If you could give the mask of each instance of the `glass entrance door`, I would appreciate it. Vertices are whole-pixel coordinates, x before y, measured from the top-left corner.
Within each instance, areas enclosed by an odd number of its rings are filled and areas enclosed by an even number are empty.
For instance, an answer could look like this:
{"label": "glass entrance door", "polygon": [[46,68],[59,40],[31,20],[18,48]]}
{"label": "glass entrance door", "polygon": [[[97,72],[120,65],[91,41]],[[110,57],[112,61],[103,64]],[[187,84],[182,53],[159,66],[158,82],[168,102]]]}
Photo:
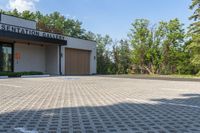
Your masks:
{"label": "glass entrance door", "polygon": [[3,43],[0,42],[0,72],[11,72],[13,69],[13,44],[9,44]]}

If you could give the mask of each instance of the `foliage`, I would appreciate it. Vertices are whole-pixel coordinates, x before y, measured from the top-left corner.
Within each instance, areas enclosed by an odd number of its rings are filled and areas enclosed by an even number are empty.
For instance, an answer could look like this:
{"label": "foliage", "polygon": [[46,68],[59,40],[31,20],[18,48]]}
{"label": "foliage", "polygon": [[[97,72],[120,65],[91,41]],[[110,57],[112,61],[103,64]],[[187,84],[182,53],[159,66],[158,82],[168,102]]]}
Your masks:
{"label": "foliage", "polygon": [[80,21],[72,19],[66,18],[58,12],[54,12],[50,14],[47,14],[45,15],[38,11],[36,12],[32,12],[28,11],[18,12],[16,9],[12,11],[6,11],[0,10],[0,13],[8,14],[11,15],[23,18],[25,19],[34,20],[37,22],[37,26],[38,30],[40,30],[48,32],[52,32],[60,34],[63,34],[67,36],[77,37],[79,38],[83,38],[85,34],[85,29],[82,28],[82,24]]}
{"label": "foliage", "polygon": [[182,54],[184,54],[183,48],[184,44],[183,45],[185,35],[184,31],[182,27],[182,25],[178,19],[173,19],[175,20],[171,20],[168,22],[161,22],[160,25],[161,29],[164,34],[162,36],[161,44],[162,50],[161,55],[162,53],[162,60],[161,58],[162,65],[161,63],[162,73],[164,74],[168,74],[177,73],[177,68],[178,63],[181,59]]}
{"label": "foliage", "polygon": [[112,72],[112,62],[110,56],[111,56],[111,52],[108,50],[110,45],[111,45],[112,41],[112,39],[107,35],[103,37],[101,35],[97,35],[95,39],[97,43],[97,73],[102,74],[111,74]]}
{"label": "foliage", "polygon": [[192,10],[194,10],[194,12],[193,14],[189,19],[193,20],[192,19],[195,21],[200,19],[200,13],[199,15],[200,11],[200,8],[199,10],[200,4],[200,0],[192,0],[192,3],[189,8]]}
{"label": "foliage", "polygon": [[[195,10],[194,11],[193,15],[188,19],[193,20],[193,23],[190,25],[188,35],[190,39],[190,44],[188,46],[189,51],[190,49],[191,55],[191,63],[196,66],[196,69],[200,70],[200,0],[192,0],[192,3],[190,7],[191,10]],[[200,74],[200,71],[199,72]]]}
{"label": "foliage", "polygon": [[79,38],[84,39],[92,40],[97,42],[97,54],[96,58],[97,62],[97,74],[126,74],[132,72],[133,70],[138,73],[147,74],[200,74],[200,0],[192,0],[192,3],[190,7],[191,10],[194,10],[194,14],[188,19],[193,20],[193,23],[189,26],[189,31],[186,35],[183,25],[178,19],[173,19],[166,22],[162,21],[155,25],[151,25],[150,21],[146,19],[136,19],[132,24],[131,30],[128,36],[130,40],[126,39],[123,39],[119,41],[113,41],[111,37],[108,35],[103,36],[86,30],[82,27],[82,21],[66,18],[58,12],[54,12],[50,14],[42,14],[40,11],[34,12],[27,11],[19,12],[16,10],[10,11],[6,11],[0,10],[0,13],[10,14],[15,16],[36,21],[38,30],[42,30],[48,32],[53,32]]}
{"label": "foliage", "polygon": [[115,44],[113,47],[112,55],[113,54],[114,65],[113,69],[114,73],[119,74],[125,74],[129,73],[129,71],[131,68],[131,52],[130,45],[127,40],[122,40],[117,43],[119,44]]}
{"label": "foliage", "polygon": [[0,76],[4,76],[13,77],[19,77],[27,75],[43,75],[43,73],[41,72],[37,72],[31,71],[33,72],[0,72]]}
{"label": "foliage", "polygon": [[178,66],[181,65],[180,59],[184,56],[183,46],[182,42],[183,43],[185,35],[182,25],[178,19],[174,19],[169,21],[170,22],[161,22],[157,25],[151,26],[149,21],[145,19],[137,19],[132,25],[131,33],[129,35],[133,49],[132,54],[132,58],[133,64],[134,64],[139,68],[141,72],[139,73],[160,74],[168,74],[177,73],[179,68],[182,68]]}
{"label": "foliage", "polygon": [[121,74],[128,73],[131,67],[131,60],[130,56],[131,54],[130,45],[127,40],[123,40],[114,43],[109,35],[102,36],[98,34],[96,36],[95,34],[91,32],[86,32],[88,33],[84,36],[88,39],[97,41],[97,73],[100,74]]}

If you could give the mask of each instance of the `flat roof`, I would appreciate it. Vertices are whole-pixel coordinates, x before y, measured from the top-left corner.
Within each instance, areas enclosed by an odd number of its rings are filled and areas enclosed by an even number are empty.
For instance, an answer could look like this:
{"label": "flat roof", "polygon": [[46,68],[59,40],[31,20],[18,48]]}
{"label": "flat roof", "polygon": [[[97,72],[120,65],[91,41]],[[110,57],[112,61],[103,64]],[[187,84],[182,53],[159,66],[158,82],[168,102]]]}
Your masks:
{"label": "flat roof", "polygon": [[[67,37],[75,38],[88,41],[97,42],[95,40],[87,39],[79,37],[71,36],[58,33],[50,32],[46,32],[47,33],[61,35]],[[8,14],[0,13],[0,16],[2,15],[1,14],[14,17],[17,18],[18,18],[29,21],[37,22],[37,21],[29,19],[25,19],[25,18],[12,15]],[[40,30],[38,30],[38,26],[37,28],[36,26],[37,29],[33,29],[20,26],[12,25],[10,26],[14,26],[28,29],[32,30],[41,31],[39,32],[44,32],[46,31]],[[1,21],[1,17],[0,17],[0,21]],[[7,25],[9,25],[8,23]]]}
{"label": "flat roof", "polygon": [[[0,15],[5,15],[17,18],[29,21],[38,22],[36,20],[28,19],[26,19],[22,17],[12,15],[4,13],[0,13]],[[1,17],[0,19],[1,21]]]}

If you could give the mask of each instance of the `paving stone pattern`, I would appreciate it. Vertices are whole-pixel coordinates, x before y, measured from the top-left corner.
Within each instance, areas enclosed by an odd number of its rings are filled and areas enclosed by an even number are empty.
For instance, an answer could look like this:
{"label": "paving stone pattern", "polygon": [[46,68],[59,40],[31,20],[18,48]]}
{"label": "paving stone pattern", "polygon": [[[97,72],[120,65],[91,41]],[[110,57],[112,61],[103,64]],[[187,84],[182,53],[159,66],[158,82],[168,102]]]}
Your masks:
{"label": "paving stone pattern", "polygon": [[196,82],[187,82],[150,80],[130,79],[102,77],[93,76],[91,77],[60,77],[16,79],[6,79],[0,80],[0,133],[200,133],[200,83]]}

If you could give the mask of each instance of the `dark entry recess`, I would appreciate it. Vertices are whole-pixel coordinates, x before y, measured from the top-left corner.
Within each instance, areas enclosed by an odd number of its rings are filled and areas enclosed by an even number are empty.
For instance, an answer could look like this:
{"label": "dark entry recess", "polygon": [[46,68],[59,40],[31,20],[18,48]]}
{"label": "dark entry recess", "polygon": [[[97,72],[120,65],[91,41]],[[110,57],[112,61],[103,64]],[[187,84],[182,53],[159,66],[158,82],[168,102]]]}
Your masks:
{"label": "dark entry recess", "polygon": [[0,42],[0,72],[13,72],[14,64],[14,44],[8,43]]}

